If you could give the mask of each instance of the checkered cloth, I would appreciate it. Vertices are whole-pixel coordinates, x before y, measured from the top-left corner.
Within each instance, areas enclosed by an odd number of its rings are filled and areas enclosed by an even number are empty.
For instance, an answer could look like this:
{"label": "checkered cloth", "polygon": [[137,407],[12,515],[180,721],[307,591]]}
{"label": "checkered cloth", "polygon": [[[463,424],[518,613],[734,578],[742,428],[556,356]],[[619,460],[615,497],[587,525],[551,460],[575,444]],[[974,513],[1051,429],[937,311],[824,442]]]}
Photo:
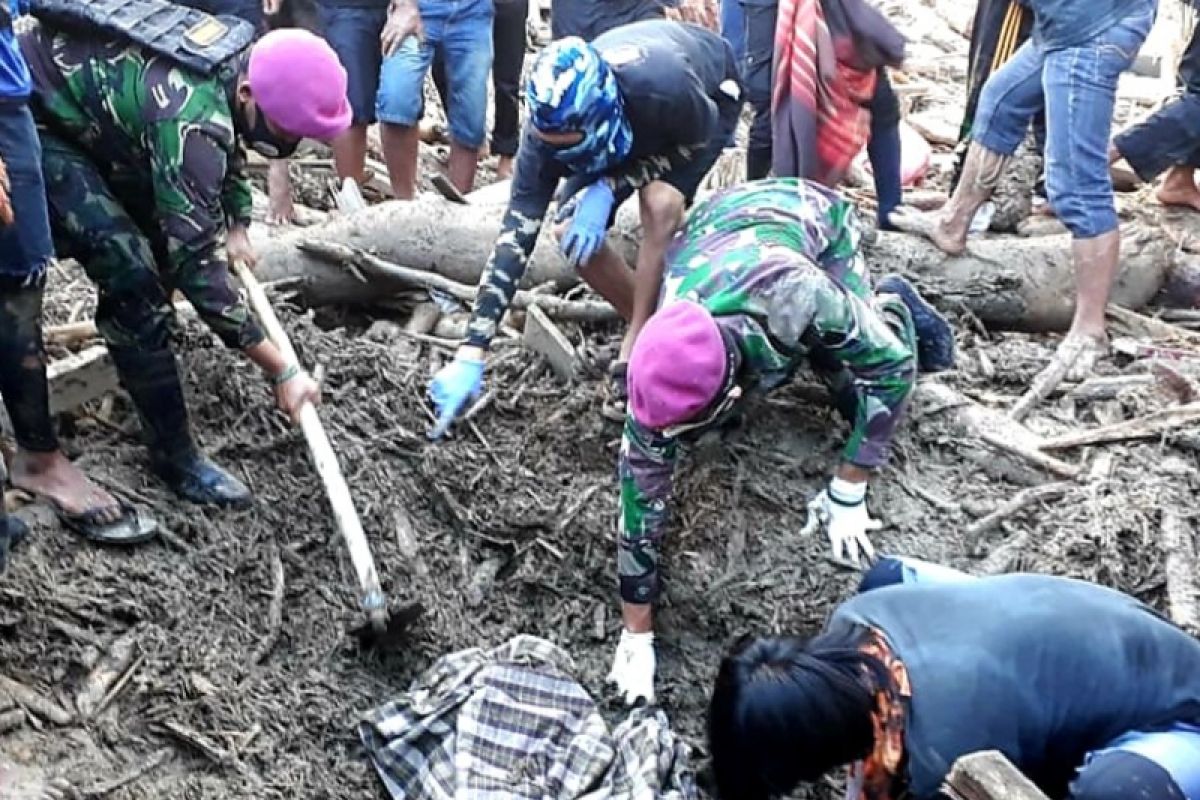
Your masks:
{"label": "checkered cloth", "polygon": [[397,800],[608,800],[695,800],[697,794],[688,761],[688,749],[672,732],[663,711],[639,707],[611,733],[592,699],[570,675],[576,668],[568,655],[554,644],[532,636],[520,636],[490,651],[474,648],[444,656],[414,682],[407,694],[372,711],[359,726],[360,736],[391,797]]}

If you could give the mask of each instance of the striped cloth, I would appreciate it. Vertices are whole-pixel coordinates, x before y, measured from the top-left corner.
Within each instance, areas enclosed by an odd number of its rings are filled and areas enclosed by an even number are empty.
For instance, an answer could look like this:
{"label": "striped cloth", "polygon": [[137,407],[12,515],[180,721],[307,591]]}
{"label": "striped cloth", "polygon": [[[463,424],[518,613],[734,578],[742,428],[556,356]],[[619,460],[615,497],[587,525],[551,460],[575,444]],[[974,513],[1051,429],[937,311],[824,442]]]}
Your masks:
{"label": "striped cloth", "polygon": [[589,800],[695,800],[697,794],[688,761],[688,748],[675,737],[662,710],[638,707],[611,734],[594,702],[570,674],[576,670],[569,656],[557,646],[536,637],[520,636],[490,651],[474,648],[444,656],[414,682],[407,694],[370,712],[359,726],[359,735],[393,800],[567,800],[586,796]]}
{"label": "striped cloth", "polygon": [[835,187],[845,177],[855,156],[861,151],[869,136],[870,116],[867,108],[875,91],[878,66],[899,63],[903,56],[903,37],[880,14],[860,0],[779,0],[774,50],[772,92],[773,172],[776,177],[802,177]]}

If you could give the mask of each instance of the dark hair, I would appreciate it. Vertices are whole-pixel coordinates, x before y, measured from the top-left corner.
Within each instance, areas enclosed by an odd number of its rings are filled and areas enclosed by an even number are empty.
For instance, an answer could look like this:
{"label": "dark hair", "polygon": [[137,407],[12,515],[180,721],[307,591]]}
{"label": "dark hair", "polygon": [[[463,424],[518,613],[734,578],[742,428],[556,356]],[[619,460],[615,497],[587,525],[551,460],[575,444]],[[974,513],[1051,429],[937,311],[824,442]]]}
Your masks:
{"label": "dark hair", "polygon": [[301,28],[318,35],[323,35],[323,27],[316,0],[283,0],[277,13],[264,15],[264,27],[267,32],[282,28]]}
{"label": "dark hair", "polygon": [[872,718],[878,690],[890,691],[891,680],[887,669],[879,660],[859,651],[869,631],[860,626],[849,626],[806,640],[793,637],[746,638],[738,642],[722,662],[709,706],[708,733],[714,779],[721,800],[761,800],[790,793],[799,782],[813,782],[834,768],[865,758],[875,746]]}

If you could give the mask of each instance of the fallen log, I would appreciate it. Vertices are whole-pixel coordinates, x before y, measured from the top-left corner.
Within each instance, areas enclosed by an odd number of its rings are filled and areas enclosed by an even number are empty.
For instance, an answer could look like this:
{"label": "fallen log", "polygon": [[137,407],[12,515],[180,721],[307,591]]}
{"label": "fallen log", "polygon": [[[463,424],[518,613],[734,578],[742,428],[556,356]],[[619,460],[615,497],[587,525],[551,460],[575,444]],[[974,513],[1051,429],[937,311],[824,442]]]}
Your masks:
{"label": "fallen log", "polygon": [[1196,580],[1197,558],[1197,548],[1190,521],[1174,513],[1164,512],[1162,522],[1162,546],[1165,556],[1164,570],[1166,577],[1168,602],[1171,618],[1176,624],[1195,635],[1200,633],[1200,589]]}
{"label": "fallen log", "polygon": [[1073,433],[1042,441],[1040,447],[1044,450],[1053,450],[1155,437],[1200,422],[1200,402],[1155,411],[1139,418],[1097,428]]}
{"label": "fallen log", "polygon": [[[406,268],[432,272],[464,285],[475,286],[494,245],[507,198],[493,189],[481,203],[472,192],[468,206],[427,194],[413,201],[386,202],[350,216],[258,241],[259,265],[255,272],[263,282],[303,277],[299,290],[309,304],[368,303],[412,285],[375,274],[365,283],[341,267],[300,248],[305,241],[334,242]],[[1032,331],[1066,330],[1074,307],[1074,273],[1068,236],[974,239],[964,255],[951,258],[917,235],[883,232],[867,245],[865,255],[874,275],[897,271],[907,275],[941,309],[967,310],[990,328]],[[1111,302],[1132,309],[1144,307],[1167,282],[1174,265],[1174,243],[1150,230],[1131,226],[1122,238],[1122,264]],[[547,283],[563,288],[578,283],[577,275],[562,258],[546,224],[522,284],[525,289]],[[608,240],[630,264],[634,263],[640,233],[636,203],[627,203],[620,211]]]}

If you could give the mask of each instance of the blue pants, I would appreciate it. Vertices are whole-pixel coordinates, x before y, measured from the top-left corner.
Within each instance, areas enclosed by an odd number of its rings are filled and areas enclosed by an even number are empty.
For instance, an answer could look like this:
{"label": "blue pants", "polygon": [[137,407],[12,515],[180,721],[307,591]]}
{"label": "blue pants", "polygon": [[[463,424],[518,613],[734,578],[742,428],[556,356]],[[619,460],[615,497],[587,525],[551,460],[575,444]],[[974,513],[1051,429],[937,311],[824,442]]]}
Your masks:
{"label": "blue pants", "polygon": [[[1135,731],[1124,734],[1086,757],[1071,788],[1069,800],[1124,800],[1141,797],[1157,800],[1195,800],[1200,797],[1200,727],[1179,724],[1165,731]],[[975,576],[940,565],[908,557],[888,556],[879,559],[864,576],[859,587],[860,593],[898,584],[931,584],[975,580]]]}
{"label": "blue pants", "polygon": [[320,8],[325,37],[347,72],[347,98],[352,110],[354,125],[367,125],[375,121],[375,105],[379,82],[382,57],[380,45],[380,35],[387,19],[387,7],[364,7],[323,4]]}
{"label": "blue pants", "polygon": [[494,14],[492,0],[421,0],[419,7],[425,34],[424,43],[410,36],[394,54],[383,61],[376,103],[376,116],[380,122],[405,126],[415,126],[422,112],[423,85],[437,49],[444,57],[449,95],[446,99],[450,136],[455,143],[469,149],[480,149],[486,137],[487,89],[493,58],[492,28]]}
{"label": "blue pants", "polygon": [[1180,78],[1185,91],[1182,96],[1164,106],[1146,119],[1118,135],[1114,140],[1117,149],[1141,179],[1148,182],[1171,167],[1178,166],[1200,167],[1200,26],[1197,27],[1180,65]]}
{"label": "blue pants", "polygon": [[1154,20],[1155,0],[1141,0],[1135,11],[1096,38],[1080,46],[1046,52],[1033,40],[1027,41],[1009,61],[989,79],[984,88],[972,129],[972,140],[994,152],[1011,156],[1021,143],[1032,119],[1044,105],[1047,119],[1046,166],[1047,197],[1056,214],[1076,238],[1092,238],[1115,230],[1118,226],[1107,155],[1118,77],[1132,64]]}

